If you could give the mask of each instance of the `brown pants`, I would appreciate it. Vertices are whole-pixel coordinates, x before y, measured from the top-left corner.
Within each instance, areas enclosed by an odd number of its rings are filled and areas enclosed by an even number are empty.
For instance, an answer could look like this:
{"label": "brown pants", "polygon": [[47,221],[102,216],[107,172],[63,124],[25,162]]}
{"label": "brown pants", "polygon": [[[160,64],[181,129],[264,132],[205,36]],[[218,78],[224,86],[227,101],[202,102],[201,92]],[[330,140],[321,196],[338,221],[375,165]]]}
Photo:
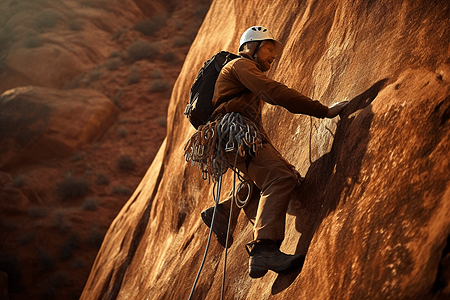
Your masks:
{"label": "brown pants", "polygon": [[[235,152],[230,152],[226,154],[227,161],[245,174],[245,178],[249,178],[258,189],[253,189],[253,194],[260,189],[260,196],[254,224],[254,231],[253,236],[254,240],[268,239],[281,242],[284,238],[285,228],[286,213],[292,192],[299,183],[299,176],[292,165],[287,162],[270,144],[266,143],[258,152],[258,157],[253,157],[247,169],[244,157],[238,157],[235,165],[236,156]],[[222,203],[225,209],[229,209],[233,202],[233,219],[238,218],[239,210],[233,201],[232,191]],[[246,190],[241,194],[245,194],[240,198],[245,198]],[[254,194],[252,200],[257,197]]]}

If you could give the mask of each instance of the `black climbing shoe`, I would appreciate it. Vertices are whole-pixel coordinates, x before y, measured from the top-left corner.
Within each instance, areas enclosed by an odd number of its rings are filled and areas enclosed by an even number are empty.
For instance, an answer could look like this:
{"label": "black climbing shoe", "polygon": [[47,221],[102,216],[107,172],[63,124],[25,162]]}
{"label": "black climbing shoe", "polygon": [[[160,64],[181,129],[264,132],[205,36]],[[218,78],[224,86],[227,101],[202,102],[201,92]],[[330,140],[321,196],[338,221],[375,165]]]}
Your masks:
{"label": "black climbing shoe", "polygon": [[290,255],[283,253],[279,250],[279,245],[275,241],[269,240],[262,240],[257,242],[246,244],[246,249],[250,256],[249,261],[249,275],[253,278],[258,278],[262,277],[270,270],[271,270],[277,273],[286,272],[293,270],[303,265],[305,259],[305,255]]}
{"label": "black climbing shoe", "polygon": [[[224,247],[225,247],[227,233],[227,229],[229,212],[220,204],[218,203],[215,217],[213,229],[212,229],[219,243]],[[213,215],[214,207],[211,207],[201,212],[202,219],[207,226],[211,228],[211,224]],[[232,232],[231,229],[229,234],[227,248],[231,246],[233,242]]]}

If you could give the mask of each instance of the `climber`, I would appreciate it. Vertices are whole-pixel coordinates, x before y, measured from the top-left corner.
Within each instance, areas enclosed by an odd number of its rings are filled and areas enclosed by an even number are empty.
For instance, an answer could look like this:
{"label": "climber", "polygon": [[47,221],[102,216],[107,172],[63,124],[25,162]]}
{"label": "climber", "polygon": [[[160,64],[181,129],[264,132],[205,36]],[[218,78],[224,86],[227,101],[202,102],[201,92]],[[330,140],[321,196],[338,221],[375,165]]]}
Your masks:
{"label": "climber", "polygon": [[[237,149],[223,153],[224,161],[233,168],[244,174],[244,181],[247,183],[239,193],[254,200],[259,197],[253,231],[253,240],[246,245],[249,256],[249,273],[252,278],[263,277],[269,269],[277,273],[298,267],[303,263],[304,255],[291,255],[283,253],[279,249],[284,237],[286,213],[292,192],[300,184],[303,179],[292,165],[288,163],[272,145],[262,126],[261,113],[263,103],[281,106],[295,114],[304,114],[320,118],[332,118],[338,115],[347,104],[346,100],[328,107],[301,94],[297,91],[267,77],[264,73],[270,69],[271,65],[282,50],[282,44],[276,40],[267,28],[260,26],[252,26],[241,35],[239,50],[240,57],[224,66],[217,80],[212,102],[215,109],[211,118],[217,122],[233,113],[238,113],[251,129],[249,134],[255,138],[248,142],[245,151]],[[218,205],[214,225],[212,229],[221,245],[225,246],[229,209],[233,204],[232,218],[234,224],[239,212],[231,192],[228,197]],[[203,220],[210,228],[214,206],[200,213]],[[228,246],[232,244],[232,236],[229,236]],[[227,144],[227,139],[222,145]]]}

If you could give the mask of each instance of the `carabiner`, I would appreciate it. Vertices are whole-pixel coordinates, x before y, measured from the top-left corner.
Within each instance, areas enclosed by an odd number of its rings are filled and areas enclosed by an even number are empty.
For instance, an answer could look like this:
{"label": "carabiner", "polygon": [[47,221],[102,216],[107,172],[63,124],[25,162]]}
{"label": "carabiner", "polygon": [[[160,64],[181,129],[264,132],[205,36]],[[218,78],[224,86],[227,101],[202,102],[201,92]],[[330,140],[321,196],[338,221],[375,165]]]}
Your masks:
{"label": "carabiner", "polygon": [[233,126],[231,128],[230,126],[229,136],[229,140],[226,145],[225,150],[227,152],[233,151],[235,147],[233,137],[233,131],[231,130]]}

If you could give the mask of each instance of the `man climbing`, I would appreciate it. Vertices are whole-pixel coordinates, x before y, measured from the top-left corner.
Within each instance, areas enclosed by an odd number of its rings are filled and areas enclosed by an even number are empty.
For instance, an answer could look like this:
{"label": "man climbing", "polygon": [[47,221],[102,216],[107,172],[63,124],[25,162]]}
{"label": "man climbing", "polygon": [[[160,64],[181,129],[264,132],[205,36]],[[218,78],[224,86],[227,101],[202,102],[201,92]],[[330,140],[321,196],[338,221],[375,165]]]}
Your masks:
{"label": "man climbing", "polygon": [[[344,101],[328,107],[301,94],[295,90],[269,78],[264,74],[282,50],[282,44],[274,38],[268,29],[261,26],[253,26],[244,32],[240,40],[239,53],[241,57],[233,60],[223,67],[216,82],[212,104],[215,109],[212,115],[212,121],[204,127],[199,128],[199,136],[207,138],[208,128],[215,129],[216,135],[220,133],[222,150],[220,159],[229,167],[244,174],[243,179],[246,184],[239,194],[247,194],[249,199],[259,198],[253,230],[253,240],[245,246],[249,254],[249,273],[252,278],[263,277],[269,269],[278,273],[301,265],[304,259],[304,255],[289,255],[281,252],[279,248],[284,238],[286,213],[291,195],[302,179],[296,170],[272,146],[262,126],[261,112],[263,103],[281,106],[295,114],[304,114],[320,118],[332,118],[338,115],[348,102]],[[225,247],[225,242],[230,208],[233,207],[231,220],[236,221],[241,205],[236,206],[232,192],[225,200],[218,204],[214,224],[212,229],[221,245]],[[210,228],[214,206],[203,211],[201,217]],[[230,235],[227,245],[231,245],[233,239]],[[233,140],[237,140],[236,147]]]}

